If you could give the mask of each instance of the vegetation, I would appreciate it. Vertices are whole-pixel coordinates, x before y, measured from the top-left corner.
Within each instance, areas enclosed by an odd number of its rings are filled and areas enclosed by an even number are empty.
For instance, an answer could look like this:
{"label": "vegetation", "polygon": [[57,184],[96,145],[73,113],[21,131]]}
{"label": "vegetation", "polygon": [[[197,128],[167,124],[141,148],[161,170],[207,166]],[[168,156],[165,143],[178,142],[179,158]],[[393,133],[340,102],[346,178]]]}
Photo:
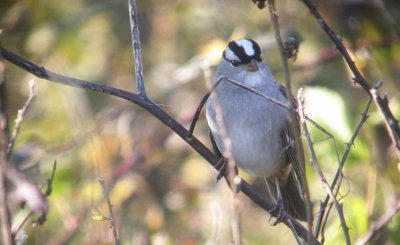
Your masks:
{"label": "vegetation", "polygon": [[[48,204],[49,210],[43,224],[39,226],[42,208],[31,214],[30,203],[22,207],[18,197],[19,183],[7,182],[7,200],[13,232],[23,223],[15,238],[23,244],[116,244],[111,226],[116,228],[122,244],[228,244],[235,240],[230,224],[239,216],[241,241],[245,244],[294,244],[296,239],[284,224],[271,227],[270,215],[244,195],[234,196],[224,180],[216,181],[217,172],[194,150],[167,127],[142,108],[118,97],[57,84],[41,79],[4,60],[0,63],[1,93],[1,115],[7,115],[11,133],[15,128],[14,120],[30,95],[30,80],[35,79],[35,96],[24,114],[19,133],[9,159],[4,161],[5,146],[1,145],[2,162],[19,169],[30,182],[38,185],[44,194],[49,189]],[[295,95],[300,88],[304,88],[305,114],[322,128],[307,122],[318,162],[329,184],[333,180],[343,154],[350,150],[343,169],[344,176],[337,199],[342,206],[352,243],[364,244],[362,239],[371,234],[371,244],[400,244],[400,220],[397,214],[400,209],[400,155],[387,132],[384,120],[375,103],[368,109],[368,116],[353,144],[349,145],[369,100],[368,94],[353,80],[355,76],[345,63],[341,54],[302,1],[280,0],[275,5],[283,40],[292,37],[301,44],[296,57],[289,60],[292,91]],[[263,61],[268,64],[279,81],[286,82],[268,7],[260,9],[250,1],[229,0],[169,1],[151,1],[139,1],[137,6],[146,95],[187,129],[201,99],[208,90],[206,83],[208,73],[212,74],[228,41],[236,38],[249,37],[259,42],[263,50]],[[57,73],[130,91],[136,90],[128,1],[23,0],[0,2],[1,46],[26,59]],[[395,1],[315,1],[318,11],[343,42],[358,69],[371,86],[383,81],[377,92],[382,96],[387,93],[388,104],[396,119],[400,117],[400,41],[400,4]],[[345,244],[345,236],[336,209],[332,206],[329,217],[318,240],[324,239],[325,244]],[[327,196],[316,171],[307,160],[307,176],[316,219],[319,213],[319,203]],[[193,135],[210,148],[205,119],[202,114]],[[264,181],[241,172],[240,176],[255,187],[261,194],[266,193]],[[311,159],[305,137],[306,160]],[[6,142],[3,128],[1,142]],[[112,206],[114,226],[110,221]],[[55,160],[58,167],[53,171]]]}

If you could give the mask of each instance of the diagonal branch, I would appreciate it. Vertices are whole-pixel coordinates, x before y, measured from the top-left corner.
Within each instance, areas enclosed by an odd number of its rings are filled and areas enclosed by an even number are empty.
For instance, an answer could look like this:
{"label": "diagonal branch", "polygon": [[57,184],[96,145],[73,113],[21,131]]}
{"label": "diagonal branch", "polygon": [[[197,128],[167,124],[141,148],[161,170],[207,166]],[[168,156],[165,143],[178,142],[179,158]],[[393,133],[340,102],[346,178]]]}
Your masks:
{"label": "diagonal branch", "polygon": [[302,89],[300,89],[297,96],[298,104],[298,108],[300,120],[301,125],[308,144],[311,157],[310,161],[313,166],[316,170],[317,173],[320,178],[320,181],[323,187],[328,194],[332,200],[337,210],[343,231],[346,242],[347,245],[351,244],[348,226],[347,226],[342,207],[338,202],[334,194],[327,181],[327,180],[319,166],[314,148],[313,143],[310,136],[306,122],[304,110],[304,99]]}
{"label": "diagonal branch", "polygon": [[18,114],[16,119],[15,120],[15,126],[13,131],[12,136],[8,145],[7,152],[7,159],[9,159],[12,152],[13,147],[19,132],[24,116],[27,111],[32,103],[36,95],[35,88],[35,80],[31,79],[28,83],[29,83],[29,96],[23,107],[19,110],[18,109]]}
{"label": "diagonal branch", "polygon": [[322,17],[313,3],[309,0],[302,0],[308,8],[313,16],[314,16],[321,27],[324,30],[341,54],[352,72],[354,76],[353,80],[363,88],[368,95],[373,97],[375,105],[377,106],[384,120],[389,135],[392,141],[396,148],[398,157],[400,160],[400,128],[398,122],[391,111],[388,104],[388,100],[386,98],[382,98],[378,93],[376,87],[372,87],[366,80],[356,66],[350,55],[347,51],[340,37],[336,35],[334,31],[330,28],[326,22]]}
{"label": "diagonal branch", "polygon": [[[347,144],[346,143],[346,148],[340,161],[338,169],[331,184],[331,190],[335,189],[336,184],[342,175],[342,170],[345,163],[356,138],[358,135],[362,127],[367,120],[369,116],[368,117],[368,112],[372,101],[370,97],[365,108],[363,112],[355,130],[351,138]],[[317,237],[320,231],[321,226],[323,218],[324,218],[325,210],[328,204],[330,199],[330,195],[327,195],[325,199],[321,204],[320,212],[315,230],[315,233]],[[339,185],[336,189],[338,194],[339,188],[340,190]]]}
{"label": "diagonal branch", "polygon": [[[219,158],[201,142],[194,136],[188,137],[191,133],[186,129],[173,118],[143,94],[137,94],[105,85],[73,78],[57,74],[44,68],[36,65],[9,51],[0,45],[0,53],[5,59],[32,74],[38,77],[54,82],[70,86],[89,90],[101,93],[108,94],[130,101],[143,108],[171,129],[185,141],[215,168],[219,160]],[[259,193],[249,184],[242,179],[239,186],[240,191],[242,192],[262,208],[268,212],[274,207],[274,204],[264,196]],[[308,232],[306,228],[293,218],[291,220],[298,236],[306,240],[307,240]],[[271,214],[276,217],[278,212],[272,212]],[[286,220],[282,222],[289,226],[289,222]],[[314,244],[319,244],[318,240],[313,240]]]}

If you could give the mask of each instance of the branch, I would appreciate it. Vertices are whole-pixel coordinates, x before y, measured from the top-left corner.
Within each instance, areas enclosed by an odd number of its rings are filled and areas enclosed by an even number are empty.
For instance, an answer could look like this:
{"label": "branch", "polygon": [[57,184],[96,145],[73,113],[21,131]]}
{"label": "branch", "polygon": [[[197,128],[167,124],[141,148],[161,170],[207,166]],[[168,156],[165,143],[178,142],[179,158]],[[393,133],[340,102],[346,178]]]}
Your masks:
{"label": "branch", "polygon": [[291,85],[291,76],[290,76],[288,60],[286,57],[284,50],[284,46],[282,40],[280,30],[278,19],[278,15],[276,11],[275,6],[274,0],[267,0],[270,14],[271,22],[272,22],[276,40],[279,48],[280,54],[282,60],[284,72],[285,82],[287,88],[290,94],[292,94]]}
{"label": "branch", "polygon": [[5,102],[5,95],[6,93],[5,88],[4,67],[4,63],[0,59],[0,213],[1,233],[2,241],[4,245],[12,245],[11,223],[10,214],[7,203],[6,173],[7,165],[8,165],[7,158],[7,146],[9,142],[9,134],[8,121]]}
{"label": "branch", "polygon": [[398,157],[400,160],[400,130],[398,122],[391,111],[388,105],[388,99],[380,97],[377,91],[377,87],[372,87],[365,79],[360,72],[344,46],[342,41],[328,25],[319,13],[316,7],[312,4],[310,0],[303,0],[304,4],[308,7],[311,13],[331,40],[342,55],[345,61],[355,77],[353,80],[363,88],[368,95],[373,97],[375,103],[384,119],[388,133],[390,136],[392,141],[396,148]]}
{"label": "branch", "polygon": [[[297,130],[299,127],[296,113],[292,110],[290,112],[290,126],[294,135],[294,138],[299,140],[299,144],[295,144],[296,150],[296,154],[295,158],[302,162],[299,165],[299,169],[303,169],[302,176],[299,176],[302,189],[306,204],[307,220],[308,229],[309,233],[308,235],[310,240],[313,236],[312,231],[313,222],[312,207],[311,198],[306,177],[306,168],[304,158],[304,150],[301,141],[300,130]],[[273,25],[276,41],[278,45],[283,66],[285,81],[288,97],[292,97],[291,79],[288,60],[291,52],[285,52],[285,48],[282,41],[278,19],[278,14],[275,8],[275,0],[267,0],[270,14],[271,21]],[[295,53],[297,54],[297,49]]]}
{"label": "branch", "polygon": [[102,178],[98,178],[98,182],[99,182],[103,190],[104,198],[106,199],[108,208],[109,210],[110,216],[108,219],[110,223],[113,233],[114,241],[115,239],[115,244],[118,245],[120,244],[120,240],[119,235],[117,231],[115,221],[111,202],[109,197],[109,193],[106,186],[104,181]]}
{"label": "branch", "polygon": [[[345,163],[356,138],[358,135],[362,127],[367,120],[369,116],[368,117],[368,112],[372,101],[371,97],[370,97],[364,110],[352,136],[348,143],[346,144],[346,148],[340,161],[339,166],[339,167],[331,184],[331,190],[335,189],[336,184],[339,179],[342,175],[342,170]],[[320,231],[322,220],[324,216],[326,208],[330,199],[330,195],[327,195],[323,203],[321,203],[320,213],[315,231],[317,238]],[[339,191],[339,187],[338,186],[337,191],[338,192]]]}
{"label": "branch", "polygon": [[26,113],[33,101],[36,95],[35,88],[35,80],[33,79],[28,82],[29,86],[29,96],[23,107],[19,110],[18,109],[18,114],[16,119],[15,120],[15,125],[10,142],[9,142],[7,150],[7,159],[9,159],[10,155],[11,155],[14,144],[19,133],[20,128],[24,117]]}
{"label": "branch", "polygon": [[[40,67],[22,58],[7,50],[0,45],[0,52],[5,59],[32,74],[43,79],[57,83],[63,84],[69,86],[80,88],[111,95],[121,98],[134,103],[146,110],[171,129],[186,142],[206,160],[215,168],[218,162],[219,158],[202,143],[196,138],[192,136],[188,138],[189,132],[173,118],[148,98],[142,94],[137,94],[126,91],[101,84],[73,78],[57,74],[42,67]],[[240,191],[246,195],[262,208],[268,212],[274,207],[274,204],[264,196],[259,194],[252,186],[242,179],[239,186]],[[307,239],[308,231],[300,223],[293,219],[292,222],[295,229],[300,238]],[[278,212],[272,212],[271,214],[276,217]],[[320,244],[316,239],[313,243]],[[287,221],[283,222],[288,225]]]}
{"label": "branch", "polygon": [[306,122],[304,111],[304,98],[302,92],[302,88],[298,93],[297,97],[298,103],[298,111],[300,119],[304,134],[307,140],[311,157],[310,161],[320,178],[321,183],[324,188],[334,203],[337,210],[347,245],[351,244],[349,232],[345,219],[343,212],[342,206],[338,202],[331,189],[324,175],[319,166],[316,155]]}
{"label": "branch", "polygon": [[142,62],[141,53],[140,36],[139,31],[137,14],[136,5],[136,0],[129,0],[130,26],[131,24],[131,34],[133,42],[132,43],[133,52],[135,64],[134,68],[136,76],[136,87],[138,95],[145,96],[146,96],[144,81]]}

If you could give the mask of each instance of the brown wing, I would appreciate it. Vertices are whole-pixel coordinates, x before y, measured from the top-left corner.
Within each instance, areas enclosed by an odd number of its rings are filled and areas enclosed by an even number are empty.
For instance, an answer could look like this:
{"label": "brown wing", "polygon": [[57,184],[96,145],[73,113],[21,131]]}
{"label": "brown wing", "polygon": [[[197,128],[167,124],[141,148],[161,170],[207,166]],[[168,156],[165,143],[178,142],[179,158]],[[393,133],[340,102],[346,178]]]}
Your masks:
{"label": "brown wing", "polygon": [[[294,121],[287,120],[282,129],[281,136],[282,145],[285,145],[284,152],[292,166],[292,170],[286,182],[286,186],[281,186],[282,193],[284,200],[286,197],[285,203],[289,212],[295,217],[300,220],[306,220],[307,214],[305,200],[306,181],[305,168],[304,154],[300,131],[299,117],[294,109],[290,110],[290,119]],[[297,103],[293,96],[287,94],[285,87],[281,86],[281,91],[286,98],[291,101],[293,108],[297,108]]]}

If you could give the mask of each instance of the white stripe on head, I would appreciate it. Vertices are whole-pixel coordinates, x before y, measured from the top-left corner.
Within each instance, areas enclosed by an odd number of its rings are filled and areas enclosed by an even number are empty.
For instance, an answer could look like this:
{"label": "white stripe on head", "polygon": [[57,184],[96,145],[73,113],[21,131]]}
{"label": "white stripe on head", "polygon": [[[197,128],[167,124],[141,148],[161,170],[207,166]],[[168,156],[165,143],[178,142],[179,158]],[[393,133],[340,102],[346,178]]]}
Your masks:
{"label": "white stripe on head", "polygon": [[255,54],[255,49],[254,51],[253,43],[248,40],[244,39],[240,39],[235,41],[238,45],[239,46],[241,46],[244,50],[247,56],[251,57],[252,56]]}
{"label": "white stripe on head", "polygon": [[225,58],[230,61],[237,60],[235,61],[240,61],[240,60],[230,48],[227,48],[225,51]]}

